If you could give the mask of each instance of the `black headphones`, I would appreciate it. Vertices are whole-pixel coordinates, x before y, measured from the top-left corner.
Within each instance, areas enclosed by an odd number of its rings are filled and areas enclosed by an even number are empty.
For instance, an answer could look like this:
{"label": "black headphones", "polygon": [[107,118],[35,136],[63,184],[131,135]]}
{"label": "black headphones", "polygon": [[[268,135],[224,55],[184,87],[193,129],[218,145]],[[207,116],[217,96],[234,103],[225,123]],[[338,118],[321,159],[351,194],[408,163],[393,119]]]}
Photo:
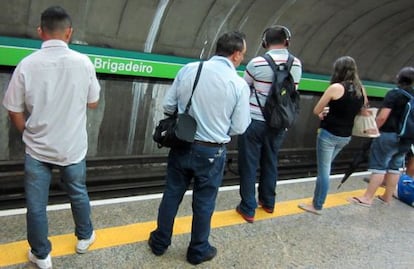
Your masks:
{"label": "black headphones", "polygon": [[263,48],[267,48],[268,46],[267,37],[267,33],[271,30],[279,31],[283,31],[284,35],[285,35],[286,39],[285,38],[286,44],[284,45],[288,46],[289,45],[289,41],[291,38],[291,34],[288,28],[284,26],[280,25],[274,25],[265,29],[262,35],[262,46]]}

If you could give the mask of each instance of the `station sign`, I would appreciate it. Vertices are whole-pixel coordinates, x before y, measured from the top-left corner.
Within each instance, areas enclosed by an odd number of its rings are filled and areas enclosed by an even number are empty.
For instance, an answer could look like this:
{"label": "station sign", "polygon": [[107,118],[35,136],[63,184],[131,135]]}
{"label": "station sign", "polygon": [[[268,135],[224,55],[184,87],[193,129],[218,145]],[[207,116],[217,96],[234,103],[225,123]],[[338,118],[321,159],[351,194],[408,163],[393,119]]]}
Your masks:
{"label": "station sign", "polygon": [[[97,73],[105,74],[120,75],[169,79],[174,79],[178,71],[187,63],[199,60],[190,58],[178,57],[148,53],[97,47],[84,45],[70,44],[70,48],[85,54],[90,58],[96,69]],[[0,66],[16,66],[25,57],[41,47],[41,40],[17,38],[0,36]],[[323,92],[329,85],[330,76],[319,75],[307,73],[303,73],[299,86],[300,91]],[[369,96],[378,97],[383,97],[388,90],[394,86],[390,84],[367,81],[363,81],[364,86]],[[241,77],[244,72],[245,66],[240,66],[237,70]]]}

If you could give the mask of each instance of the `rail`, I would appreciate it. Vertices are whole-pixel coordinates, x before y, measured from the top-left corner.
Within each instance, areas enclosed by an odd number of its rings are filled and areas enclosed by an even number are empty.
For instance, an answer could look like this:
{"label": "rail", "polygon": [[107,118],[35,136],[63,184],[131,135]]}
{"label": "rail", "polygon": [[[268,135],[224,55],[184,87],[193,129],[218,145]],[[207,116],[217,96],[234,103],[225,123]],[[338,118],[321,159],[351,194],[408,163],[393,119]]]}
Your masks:
{"label": "rail", "polygon": [[[162,192],[165,184],[164,180],[167,163],[167,155],[142,155],[135,156],[104,158],[87,158],[87,184],[91,200],[157,193]],[[23,161],[0,161],[0,209],[7,209],[24,207],[24,166]],[[316,176],[316,164],[315,149],[282,149],[279,154],[279,180],[287,180],[300,177]],[[222,186],[237,185],[239,181],[237,170],[237,151],[228,151],[227,160]],[[64,187],[59,178],[59,173],[58,169],[53,169],[53,177],[50,188],[49,197],[49,203],[54,204],[68,202]],[[343,173],[348,168],[356,151],[352,149],[345,149],[338,157],[332,167],[332,174]],[[366,163],[362,163],[358,170],[366,169]]]}

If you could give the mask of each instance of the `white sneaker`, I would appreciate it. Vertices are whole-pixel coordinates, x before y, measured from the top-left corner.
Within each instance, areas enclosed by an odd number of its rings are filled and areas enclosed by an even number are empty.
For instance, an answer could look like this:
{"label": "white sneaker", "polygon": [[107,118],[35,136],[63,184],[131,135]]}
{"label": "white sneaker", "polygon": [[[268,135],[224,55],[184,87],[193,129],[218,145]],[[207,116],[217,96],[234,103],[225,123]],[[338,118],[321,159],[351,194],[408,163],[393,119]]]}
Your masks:
{"label": "white sneaker", "polygon": [[79,239],[76,247],[76,251],[78,254],[82,254],[86,253],[89,248],[95,241],[96,237],[95,235],[95,231],[94,230],[90,238],[88,239],[84,239],[80,240]]}
{"label": "white sneaker", "polygon": [[31,262],[37,265],[37,267],[41,268],[42,269],[51,269],[52,267],[52,262],[50,254],[44,259],[40,259],[35,256],[31,251],[30,249],[29,252],[28,257]]}

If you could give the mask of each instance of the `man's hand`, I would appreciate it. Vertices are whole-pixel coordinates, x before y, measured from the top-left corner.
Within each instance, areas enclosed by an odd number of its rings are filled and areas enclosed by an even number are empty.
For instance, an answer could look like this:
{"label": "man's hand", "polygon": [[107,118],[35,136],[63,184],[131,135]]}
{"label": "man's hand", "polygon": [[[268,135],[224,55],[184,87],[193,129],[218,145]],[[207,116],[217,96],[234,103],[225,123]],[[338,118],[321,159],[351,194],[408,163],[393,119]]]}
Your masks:
{"label": "man's hand", "polygon": [[87,107],[91,109],[96,109],[98,106],[98,101],[93,103],[89,103],[88,102]]}
{"label": "man's hand", "polygon": [[16,112],[8,111],[9,116],[11,120],[11,121],[18,130],[18,131],[22,133],[24,131],[25,127],[26,118],[25,117],[24,112]]}

